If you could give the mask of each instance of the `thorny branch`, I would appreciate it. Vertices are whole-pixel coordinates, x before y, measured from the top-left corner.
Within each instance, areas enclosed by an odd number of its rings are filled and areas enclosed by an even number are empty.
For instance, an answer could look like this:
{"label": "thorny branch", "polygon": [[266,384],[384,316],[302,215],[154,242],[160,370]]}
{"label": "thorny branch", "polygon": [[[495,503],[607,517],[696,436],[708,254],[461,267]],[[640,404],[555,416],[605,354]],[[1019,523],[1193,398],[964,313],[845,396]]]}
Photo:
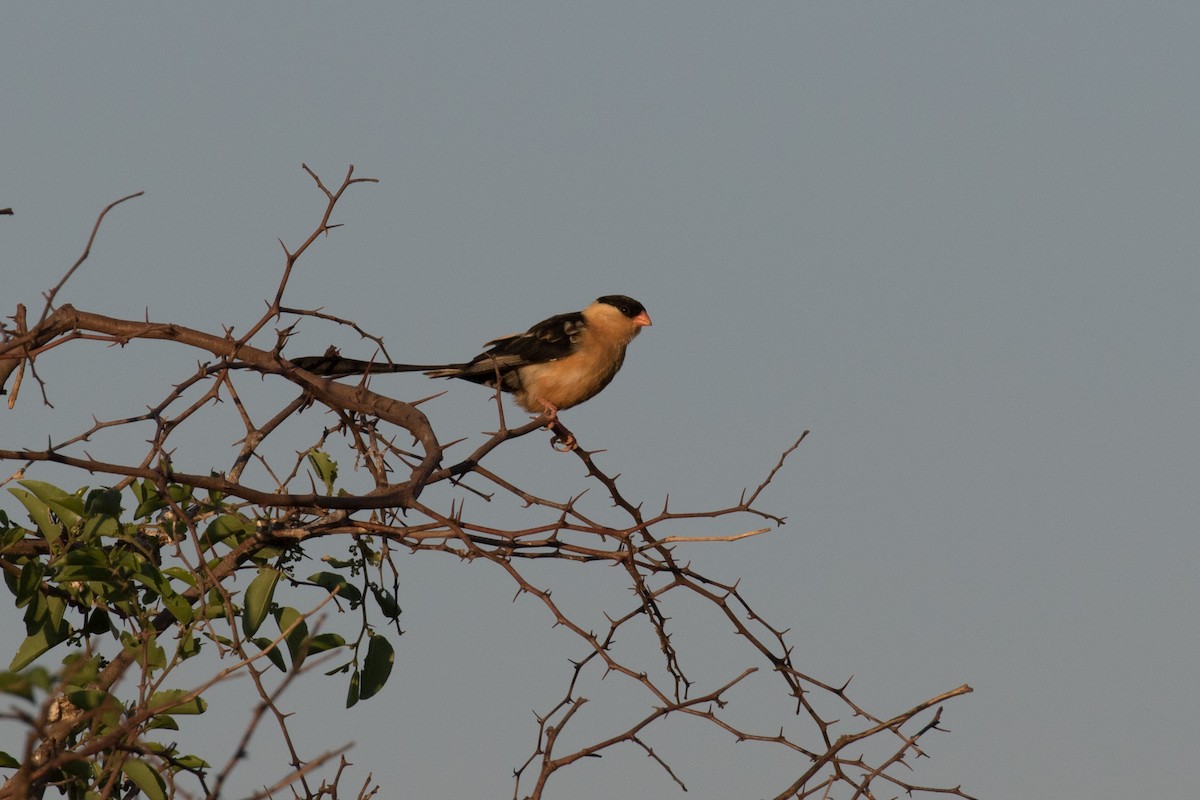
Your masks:
{"label": "thorny branch", "polygon": [[[107,477],[119,488],[140,479],[167,493],[174,484],[218,494],[256,523],[255,533],[215,558],[201,531],[209,511],[171,502],[168,514],[184,535],[174,539],[174,557],[198,578],[180,597],[190,604],[218,603],[234,628],[233,582],[239,573],[263,563],[263,552],[299,552],[319,539],[342,541],[373,557],[380,577],[404,551],[414,558],[440,553],[493,565],[509,576],[518,594],[536,598],[556,626],[570,632],[582,650],[567,674],[562,698],[537,718],[530,757],[514,771],[513,798],[543,798],[552,776],[580,760],[631,745],[656,763],[670,781],[686,789],[685,780],[652,745],[656,733],[679,719],[699,720],[729,734],[730,742],[753,742],[797,755],[801,765],[788,785],[770,789],[776,798],[875,797],[878,788],[969,797],[960,788],[923,787],[904,778],[923,738],[938,729],[944,703],[972,690],[964,685],[884,718],[854,702],[846,687],[808,675],[793,660],[792,640],[755,610],[737,581],[720,581],[679,558],[679,548],[700,543],[731,543],[772,530],[740,526],[720,535],[694,535],[684,528],[689,521],[752,517],[780,526],[786,520],[759,507],[759,500],[808,433],[800,435],[756,486],[728,505],[699,511],[662,510],[650,515],[584,447],[572,451],[588,480],[611,501],[616,518],[602,518],[584,509],[579,497],[546,498],[484,464],[497,449],[548,426],[545,416],[510,427],[500,410],[498,428],[455,462],[416,403],[387,398],[366,384],[340,384],[296,368],[281,351],[292,329],[285,326],[267,346],[253,342],[265,328],[285,316],[347,326],[387,355],[382,339],[347,318],[282,305],[298,259],[338,225],[331,222],[335,206],[351,186],[374,179],[355,178],[353,166],[335,190],[304,166],[327,201],[319,223],[301,245],[285,252],[284,271],[264,314],[236,339],[171,323],[109,317],[54,303],[57,293],[87,258],[106,213],[136,193],[104,208],[78,261],[46,295],[46,308],[32,326],[19,308],[12,327],[0,326],[0,389],[24,366],[82,340],[126,347],[143,340],[167,341],[207,359],[143,413],[95,423],[84,431],[35,448],[1,445],[0,458],[15,465],[10,482],[44,462]],[[291,784],[298,797],[335,797],[345,758],[332,784],[312,785],[307,775],[342,752],[335,749],[305,763],[291,742],[279,696],[298,673],[294,671],[273,689],[265,682],[269,669],[234,631],[222,635],[208,620],[197,629],[236,659],[236,669],[250,675],[260,700],[240,744],[211,784],[199,773],[203,796],[219,796],[249,737],[269,711],[292,755],[289,773],[260,797]],[[137,749],[131,730],[151,709],[143,709],[107,739],[73,739],[86,715],[51,719],[51,697],[39,718],[30,718],[27,763],[0,790],[0,798],[40,794],[63,759],[87,757],[115,744]],[[598,632],[558,601],[546,584],[531,578],[526,563],[543,559],[618,566],[630,593],[623,607],[606,612],[607,628]],[[731,624],[736,636],[724,646],[745,648],[745,668],[714,682],[689,675],[666,604],[698,599],[715,618]],[[174,467],[176,448],[201,411],[229,401],[242,433],[225,472],[185,472]],[[566,746],[563,733],[589,712],[584,684],[602,677],[623,682],[646,702],[644,711],[593,742]],[[791,719],[768,730],[748,728],[728,712],[732,691],[753,679],[774,681],[776,696],[789,698]],[[320,492],[305,470],[307,453],[340,449],[362,467],[351,484]],[[104,460],[81,448],[87,442],[149,427],[145,456],[137,460]],[[303,449],[283,440],[286,423],[316,407],[325,407],[333,419]],[[514,526],[493,515],[465,511],[464,497],[512,499],[537,523]],[[255,373],[292,388],[287,400],[261,416],[246,399],[261,384]],[[138,663],[137,648],[126,648],[106,663],[89,686],[106,691]],[[48,541],[31,535],[0,549],[0,569],[20,573],[12,559],[49,555]],[[648,623],[658,646],[653,657],[616,648],[617,635]],[[165,633],[178,621],[164,609],[144,636]],[[357,795],[364,800],[375,793],[367,780]],[[415,451],[396,443],[400,435],[414,442]],[[571,434],[557,421],[555,435]]]}

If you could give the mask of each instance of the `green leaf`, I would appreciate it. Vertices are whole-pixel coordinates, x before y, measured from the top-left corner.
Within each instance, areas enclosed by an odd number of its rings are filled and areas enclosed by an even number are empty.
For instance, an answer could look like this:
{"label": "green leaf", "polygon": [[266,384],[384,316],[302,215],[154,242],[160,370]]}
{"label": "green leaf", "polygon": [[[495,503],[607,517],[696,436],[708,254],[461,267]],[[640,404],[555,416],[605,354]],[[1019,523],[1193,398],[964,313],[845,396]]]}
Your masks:
{"label": "green leaf", "polygon": [[94,567],[98,566],[111,569],[109,557],[109,549],[104,546],[94,545],[75,548],[63,556],[57,563],[61,568],[70,567]]}
{"label": "green leaf", "polygon": [[61,560],[55,575],[55,581],[60,585],[80,581],[113,582],[117,577],[104,549],[96,545],[77,548],[67,553]]}
{"label": "green leaf", "polygon": [[255,634],[265,619],[270,609],[274,593],[280,577],[280,572],[272,567],[266,566],[259,569],[258,574],[246,590],[242,622],[243,631],[247,637],[251,637]]}
{"label": "green leaf", "polygon": [[34,667],[22,673],[34,686],[44,691],[48,692],[55,683],[57,678],[44,668],[40,667]]}
{"label": "green leaf", "polygon": [[190,623],[194,618],[194,612],[190,603],[182,596],[171,591],[162,594],[161,598],[164,606],[172,615],[177,621],[185,625]]}
{"label": "green leaf", "polygon": [[122,632],[121,637],[123,649],[131,655],[141,667],[150,670],[160,669],[165,666],[166,660],[165,651],[157,642],[157,634],[152,632],[143,641],[128,632]]}
{"label": "green leaf", "polygon": [[107,662],[100,655],[95,655],[89,658],[83,652],[72,652],[62,659],[64,679],[72,686],[82,688],[96,680],[100,671]]}
{"label": "green leaf", "polygon": [[131,570],[134,579],[157,594],[161,599],[165,608],[180,622],[184,624],[190,623],[194,617],[190,602],[176,593],[169,580],[152,562],[140,553],[128,552],[121,558],[121,566]]}
{"label": "green leaf", "polygon": [[66,600],[56,595],[47,595],[45,598],[45,603],[48,615],[47,625],[54,630],[61,630],[65,628],[64,618],[67,607]]}
{"label": "green leaf", "polygon": [[[18,482],[40,499],[44,501],[67,501],[72,498],[79,500],[77,496],[54,485],[39,480],[26,479]],[[82,514],[83,508],[80,504],[76,512]]]}
{"label": "green leaf", "polygon": [[145,730],[151,730],[158,729],[178,731],[180,728],[179,723],[173,718],[166,714],[153,716],[149,723],[145,726]]}
{"label": "green leaf", "polygon": [[34,699],[33,684],[25,675],[12,672],[0,672],[0,692],[15,695],[31,701]]}
{"label": "green leaf", "polygon": [[61,500],[51,498],[43,500],[63,524],[70,528],[75,528],[79,526],[82,520],[83,504],[81,498],[70,496]]}
{"label": "green leaf", "polygon": [[299,668],[308,652],[308,628],[300,613],[293,607],[284,607],[276,610],[275,617],[280,633],[290,630],[285,637],[285,643],[288,650],[293,669]]}
{"label": "green leaf", "polygon": [[81,689],[65,694],[71,703],[82,710],[87,711],[99,708],[110,702],[114,704],[118,702],[112,695],[105,691],[86,689]]}
{"label": "green leaf", "polygon": [[151,800],[167,800],[164,781],[155,769],[147,762],[141,759],[130,757],[125,760],[122,766],[122,772]]}
{"label": "green leaf", "polygon": [[120,499],[120,492],[110,488],[101,488],[90,491],[86,496],[84,507],[84,513],[91,515],[102,515],[119,518],[123,510]]}
{"label": "green leaf", "polygon": [[169,581],[149,558],[140,551],[127,551],[121,554],[119,566],[129,571],[130,577],[160,595],[164,593],[172,591]]}
{"label": "green leaf", "polygon": [[210,620],[214,620],[223,619],[226,615],[226,608],[222,605],[209,604],[204,607],[204,618]]}
{"label": "green leaf", "polygon": [[[4,582],[11,593],[16,597],[19,590],[18,581],[19,573],[14,574],[11,570],[4,570],[0,572],[3,576]],[[24,563],[21,559],[14,559],[14,566],[25,563],[29,563],[27,559]]]}
{"label": "green leaf", "polygon": [[177,657],[181,660],[185,660],[198,654],[201,649],[201,641],[198,637],[185,632],[181,639],[177,649]]}
{"label": "green leaf", "polygon": [[146,707],[152,710],[158,710],[158,713],[174,716],[179,715],[189,715],[206,713],[207,704],[202,697],[196,697],[185,701],[181,700],[191,692],[184,690],[167,690],[153,693]]}
{"label": "green leaf", "polygon": [[139,482],[135,481],[132,486],[133,493],[138,501],[138,505],[134,513],[134,518],[139,519],[150,516],[167,505],[159,493],[156,486],[148,480]]}
{"label": "green leaf", "polygon": [[358,701],[360,696],[360,672],[355,669],[352,673],[348,689],[346,704],[347,708],[353,707]]}
{"label": "green leaf", "polygon": [[285,552],[285,548],[270,546],[265,546],[256,549],[250,557],[252,563],[262,566],[277,560]]}
{"label": "green leaf", "polygon": [[49,544],[52,553],[57,552],[62,531],[60,526],[53,521],[49,507],[32,493],[20,489],[10,488],[9,492],[17,498],[25,507],[32,521]]}
{"label": "green leaf", "polygon": [[361,593],[358,588],[352,585],[340,574],[331,572],[318,572],[307,579],[331,592],[337,591],[339,597],[349,600],[352,604],[357,604],[361,599]]}
{"label": "green leaf", "polygon": [[272,647],[272,640],[265,637],[257,637],[251,640],[260,650],[266,653],[268,659],[282,672],[287,671],[283,656],[278,646]]}
{"label": "green leaf", "polygon": [[[100,765],[81,759],[64,759],[58,766],[64,775],[71,779],[67,781],[67,787],[73,782],[78,786],[86,786],[96,779],[97,773],[100,769]],[[85,800],[91,800],[99,796],[94,791],[84,795]]]}
{"label": "green leaf", "polygon": [[175,764],[184,769],[194,770],[198,770],[210,768],[210,764],[199,757],[195,755],[185,755],[175,758]]}
{"label": "green leaf", "polygon": [[66,639],[69,634],[69,630],[55,629],[43,624],[26,637],[18,649],[9,667],[10,671],[19,671],[53,647]]}
{"label": "green leaf", "polygon": [[178,505],[184,507],[190,506],[192,502],[193,488],[178,484],[171,484],[167,486],[169,497]]}
{"label": "green leaf", "polygon": [[[96,776],[98,765],[92,762],[81,759],[68,759],[61,762],[59,766],[62,772],[72,780],[83,785],[88,785]],[[92,800],[86,794],[87,800]],[[93,793],[88,794],[98,796]]]}
{"label": "green leaf", "polygon": [[80,591],[80,583],[97,584],[90,588],[97,589],[108,599],[113,599],[116,595],[125,593],[130,588],[124,576],[112,567],[107,565],[84,565],[66,565],[54,572],[54,579],[60,589],[74,593]]}
{"label": "green leaf", "polygon": [[311,467],[324,484],[328,494],[333,494],[335,485],[338,475],[338,464],[322,451],[314,449],[308,452],[307,457]]}
{"label": "green leaf", "polygon": [[254,526],[250,521],[240,516],[232,514],[226,514],[218,517],[207,527],[203,536],[203,543],[207,548],[217,543],[233,537],[236,543],[254,533]]}
{"label": "green leaf", "polygon": [[173,566],[162,569],[163,573],[184,582],[190,587],[196,586],[196,576],[192,571],[179,567]]}
{"label": "green leaf", "polygon": [[394,662],[394,650],[391,644],[384,636],[377,634],[371,636],[366,657],[364,663],[361,686],[359,697],[365,699],[372,697],[383,687],[391,673]]}
{"label": "green leaf", "polygon": [[44,573],[44,565],[41,561],[33,560],[26,562],[17,581],[15,592],[16,606],[19,608],[27,605],[39,595],[41,587],[41,580]]}
{"label": "green leaf", "polygon": [[378,587],[372,586],[372,590],[375,596],[381,612],[388,618],[393,620],[398,618],[402,612],[393,595],[390,591]]}
{"label": "green leaf", "polygon": [[94,515],[86,518],[78,537],[81,542],[95,543],[101,537],[113,537],[119,532],[121,525],[116,517],[105,515]]}
{"label": "green leaf", "polygon": [[0,751],[0,768],[19,768],[21,763],[15,759],[15,758],[6,752]]}
{"label": "green leaf", "polygon": [[310,654],[317,653],[339,648],[345,646],[345,641],[343,637],[335,633],[327,633],[314,636],[307,640],[308,648]]}
{"label": "green leaf", "polygon": [[[0,523],[0,553],[4,552],[18,543],[28,535],[34,535],[32,531],[28,531],[18,526],[10,526],[6,523]],[[11,577],[7,572],[4,573],[6,581],[11,581]]]}

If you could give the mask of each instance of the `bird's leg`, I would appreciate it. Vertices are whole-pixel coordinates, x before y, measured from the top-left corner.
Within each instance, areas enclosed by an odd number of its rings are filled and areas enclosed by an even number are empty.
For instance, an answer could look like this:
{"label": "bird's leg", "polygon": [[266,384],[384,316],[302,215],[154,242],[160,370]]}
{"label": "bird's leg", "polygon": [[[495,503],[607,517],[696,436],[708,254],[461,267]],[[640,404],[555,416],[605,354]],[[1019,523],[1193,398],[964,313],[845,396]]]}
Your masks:
{"label": "bird's leg", "polygon": [[537,398],[538,402],[544,407],[544,414],[548,419],[546,427],[553,432],[554,436],[551,441],[552,448],[561,452],[569,452],[577,448],[576,438],[560,424],[557,417],[558,409],[551,403],[541,398]]}
{"label": "bird's leg", "polygon": [[541,404],[544,410],[544,415],[548,417],[549,422],[553,423],[557,422],[557,418],[558,408],[551,403],[541,398],[537,398],[537,402]]}

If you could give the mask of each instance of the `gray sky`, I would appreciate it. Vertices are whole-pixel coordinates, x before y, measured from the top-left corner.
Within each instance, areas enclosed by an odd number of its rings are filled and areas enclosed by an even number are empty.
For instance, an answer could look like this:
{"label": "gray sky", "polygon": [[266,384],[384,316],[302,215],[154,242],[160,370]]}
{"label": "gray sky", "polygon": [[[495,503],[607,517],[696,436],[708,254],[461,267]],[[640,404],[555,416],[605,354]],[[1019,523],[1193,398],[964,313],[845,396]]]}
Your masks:
{"label": "gray sky", "polygon": [[[100,312],[168,319],[213,330],[257,318],[280,273],[277,237],[294,246],[316,223],[322,203],[300,163],[336,183],[349,165],[382,183],[355,189],[336,215],[342,227],[301,263],[288,302],[352,317],[385,336],[397,360],[438,361],[473,355],[482,341],[617,291],[640,298],[654,318],[611,388],[566,419],[647,506],[705,507],[757,482],[801,429],[813,432],[763,501],[790,524],[748,543],[696,546],[696,564],[741,585],[762,612],[793,631],[798,666],[835,684],[848,677],[876,713],[892,713],[967,681],[976,693],[951,703],[919,776],[990,798],[1192,797],[1200,777],[1197,758],[1197,446],[1200,159],[1200,6],[1194,3],[367,3],[11,6],[0,16],[0,204],[17,212],[0,220],[4,313],[37,299],[77,257],[99,208],[125,193],[147,192],[110,216],[91,259],[59,299]],[[289,701],[312,720],[308,751],[355,739],[356,781],[370,769],[392,797],[503,797],[534,739],[533,714],[561,697],[567,657],[582,653],[488,566],[426,557],[405,561],[404,636],[392,685],[367,705],[340,711],[344,688],[316,681]],[[39,446],[47,430],[81,429],[91,414],[121,416],[192,368],[171,366],[169,349],[142,347],[137,356],[94,349],[43,359],[59,410],[3,412],[2,438]],[[679,761],[692,798],[756,797],[778,790],[777,772],[746,745],[681,726],[655,743]],[[640,755],[615,755],[556,782],[556,797],[679,797],[671,780]],[[501,463],[547,493],[578,491],[584,476],[537,440],[521,444]],[[476,435],[493,421],[485,392],[463,383],[429,408],[443,434]],[[306,323],[291,352],[362,346],[332,329]],[[198,468],[227,464],[229,443],[195,439]],[[581,590],[624,597],[611,577],[570,568]],[[395,396],[414,399],[434,391],[421,377],[395,377]],[[274,745],[262,741],[251,754],[275,771]]]}

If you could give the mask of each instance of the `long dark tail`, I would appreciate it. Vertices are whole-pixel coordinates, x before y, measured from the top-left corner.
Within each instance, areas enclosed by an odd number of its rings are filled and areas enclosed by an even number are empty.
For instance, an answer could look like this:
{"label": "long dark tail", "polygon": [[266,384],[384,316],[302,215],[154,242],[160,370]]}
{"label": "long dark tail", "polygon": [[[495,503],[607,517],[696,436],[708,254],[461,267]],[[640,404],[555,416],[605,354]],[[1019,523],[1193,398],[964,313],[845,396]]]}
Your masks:
{"label": "long dark tail", "polygon": [[453,377],[464,365],[420,365],[358,360],[335,355],[325,355],[294,358],[290,361],[297,367],[324,377],[338,377],[355,375],[412,372],[435,373],[434,377],[442,376]]}

